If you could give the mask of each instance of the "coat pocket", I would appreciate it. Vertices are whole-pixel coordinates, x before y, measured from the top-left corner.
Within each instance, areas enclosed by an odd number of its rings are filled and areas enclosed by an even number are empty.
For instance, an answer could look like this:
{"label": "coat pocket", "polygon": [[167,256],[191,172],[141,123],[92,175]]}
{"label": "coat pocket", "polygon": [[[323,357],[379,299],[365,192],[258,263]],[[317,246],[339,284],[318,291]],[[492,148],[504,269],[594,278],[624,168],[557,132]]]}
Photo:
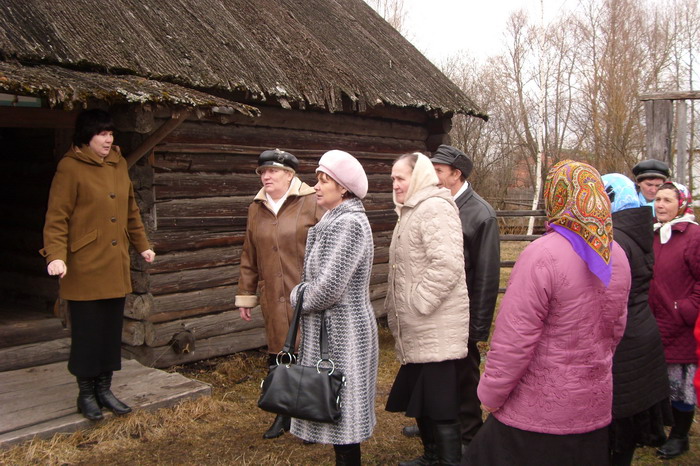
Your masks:
{"label": "coat pocket", "polygon": [[70,249],[71,253],[74,253],[82,248],[87,245],[93,242],[97,239],[98,234],[98,230],[94,229],[77,240],[70,243]]}

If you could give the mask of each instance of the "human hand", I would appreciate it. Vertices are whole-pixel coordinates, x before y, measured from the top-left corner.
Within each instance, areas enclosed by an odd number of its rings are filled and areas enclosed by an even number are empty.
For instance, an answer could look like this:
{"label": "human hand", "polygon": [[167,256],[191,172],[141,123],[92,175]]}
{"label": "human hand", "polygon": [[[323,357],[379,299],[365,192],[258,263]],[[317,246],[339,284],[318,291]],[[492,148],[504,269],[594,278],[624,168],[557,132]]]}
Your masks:
{"label": "human hand", "polygon": [[251,308],[240,307],[239,309],[241,318],[247,321],[251,321]]}
{"label": "human hand", "polygon": [[499,410],[501,408],[492,408],[482,404],[481,407],[482,410],[487,412],[489,413],[493,413]]}
{"label": "human hand", "polygon": [[140,253],[143,258],[144,258],[146,262],[150,263],[154,261],[155,255],[156,255],[154,251],[150,249],[148,249]]}
{"label": "human hand", "polygon": [[47,267],[47,271],[49,275],[54,276],[58,275],[60,279],[65,276],[67,272],[67,267],[64,261],[59,259],[57,259],[50,262]]}

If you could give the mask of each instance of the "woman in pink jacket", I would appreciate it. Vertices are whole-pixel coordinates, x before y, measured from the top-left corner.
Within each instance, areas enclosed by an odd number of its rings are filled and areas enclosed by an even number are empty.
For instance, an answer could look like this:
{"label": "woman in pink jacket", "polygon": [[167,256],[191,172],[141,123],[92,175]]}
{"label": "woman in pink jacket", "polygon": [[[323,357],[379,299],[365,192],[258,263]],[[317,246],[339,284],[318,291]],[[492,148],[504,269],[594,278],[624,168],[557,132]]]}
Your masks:
{"label": "woman in pink jacket", "polygon": [[611,421],[612,391],[612,357],[616,346],[623,334],[631,279],[628,262],[623,249],[613,242],[610,204],[598,172],[588,164],[568,160],[559,163],[550,170],[545,185],[545,206],[549,222],[547,234],[530,244],[521,254],[514,268],[496,320],[485,370],[478,387],[478,394],[484,408],[492,414],[470,444],[465,461],[475,465],[514,465],[608,464],[608,426]]}

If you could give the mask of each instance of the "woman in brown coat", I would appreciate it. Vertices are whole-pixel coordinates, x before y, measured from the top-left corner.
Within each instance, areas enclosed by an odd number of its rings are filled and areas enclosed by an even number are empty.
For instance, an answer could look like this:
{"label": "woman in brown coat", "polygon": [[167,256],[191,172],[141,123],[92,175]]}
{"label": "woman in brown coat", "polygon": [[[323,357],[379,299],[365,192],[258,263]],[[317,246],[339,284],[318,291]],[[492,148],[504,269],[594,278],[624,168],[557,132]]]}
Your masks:
{"label": "woman in brown coat", "polygon": [[121,369],[121,337],[125,295],[131,292],[129,242],[150,263],[156,255],[150,248],[128,174],[127,163],[121,155],[118,147],[112,145],[114,124],[109,114],[101,110],[89,110],[80,114],[76,122],[73,145],[60,161],[51,186],[44,228],[44,248],[39,252],[46,258],[48,274],[60,277],[60,297],[68,301],[71,320],[71,346],[68,369],[77,379],[79,388],[78,409],[89,420],[102,420],[101,407],[106,407],[117,414],[126,414],[132,409],[117,399],[110,390],[113,371]]}
{"label": "woman in brown coat", "polygon": [[[260,304],[265,324],[270,366],[274,365],[277,353],[282,349],[293,313],[289,300],[291,289],[300,282],[308,229],[317,223],[324,211],[317,205],[314,189],[295,176],[299,163],[296,157],[290,153],[276,149],[262,152],[259,158],[256,173],[260,176],[263,187],[257,194],[249,208],[246,233],[241,259],[239,283],[235,304],[244,320],[251,320],[251,309]],[[290,418],[278,415],[272,425],[262,436],[267,439],[278,437],[290,429]],[[259,298],[255,293],[259,289]]]}

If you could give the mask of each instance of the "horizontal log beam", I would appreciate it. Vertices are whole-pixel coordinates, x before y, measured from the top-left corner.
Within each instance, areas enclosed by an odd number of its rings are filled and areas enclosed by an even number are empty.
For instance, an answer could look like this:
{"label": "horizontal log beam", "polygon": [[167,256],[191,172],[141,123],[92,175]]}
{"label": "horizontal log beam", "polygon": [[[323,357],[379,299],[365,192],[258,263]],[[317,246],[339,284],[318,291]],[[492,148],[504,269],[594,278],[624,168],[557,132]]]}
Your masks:
{"label": "horizontal log beam", "polygon": [[688,91],[673,91],[653,93],[642,94],[638,97],[640,101],[659,100],[693,100],[700,99],[700,90],[692,90]]}
{"label": "horizontal log beam", "polygon": [[138,360],[141,364],[151,367],[163,368],[179,364],[183,364],[252,349],[259,348],[266,345],[266,336],[263,328],[257,328],[232,334],[223,335],[195,341],[195,351],[182,354],[176,354],[169,345],[159,347],[137,346],[122,346],[122,353],[125,357]]}
{"label": "horizontal log beam", "polygon": [[497,210],[496,213],[497,217],[526,217],[535,216],[542,217],[546,216],[546,212],[543,210]]}
{"label": "horizontal log beam", "polygon": [[265,327],[259,305],[251,310],[251,321],[246,321],[241,318],[238,310],[227,311],[220,313],[203,316],[160,323],[145,322],[145,345],[155,347],[167,345],[176,334],[185,330],[191,331],[197,341],[215,336],[227,334],[231,335],[241,331]]}
{"label": "horizontal log beam", "polygon": [[200,230],[194,229],[185,231],[179,230],[156,230],[149,238],[153,242],[155,250],[158,254],[168,252],[209,248],[227,247],[237,245],[242,245],[244,238],[244,231],[232,232],[227,229],[222,231],[204,229]]}
{"label": "horizontal log beam", "polygon": [[122,343],[134,346],[138,346],[144,343],[145,336],[145,332],[144,323],[141,321],[137,321],[129,319],[125,319],[123,324],[122,335],[121,339]]}
{"label": "horizontal log beam", "polygon": [[207,248],[190,251],[177,251],[158,255],[157,260],[149,265],[148,272],[153,275],[162,273],[219,266],[239,264],[242,251],[242,244],[230,247],[212,248]]}
{"label": "horizontal log beam", "polygon": [[239,266],[230,265],[217,267],[186,270],[151,275],[151,282],[150,291],[154,296],[218,287],[237,283],[239,275]]}
{"label": "horizontal log beam", "polygon": [[231,285],[182,293],[177,293],[153,297],[154,305],[154,311],[146,319],[151,322],[161,322],[210,313],[234,309],[235,287]]}
{"label": "horizontal log beam", "polygon": [[500,241],[533,241],[541,237],[541,235],[500,235],[499,237]]}
{"label": "horizontal log beam", "polygon": [[61,338],[48,341],[4,348],[0,349],[0,372],[47,364],[68,360],[70,348],[70,338]]}

